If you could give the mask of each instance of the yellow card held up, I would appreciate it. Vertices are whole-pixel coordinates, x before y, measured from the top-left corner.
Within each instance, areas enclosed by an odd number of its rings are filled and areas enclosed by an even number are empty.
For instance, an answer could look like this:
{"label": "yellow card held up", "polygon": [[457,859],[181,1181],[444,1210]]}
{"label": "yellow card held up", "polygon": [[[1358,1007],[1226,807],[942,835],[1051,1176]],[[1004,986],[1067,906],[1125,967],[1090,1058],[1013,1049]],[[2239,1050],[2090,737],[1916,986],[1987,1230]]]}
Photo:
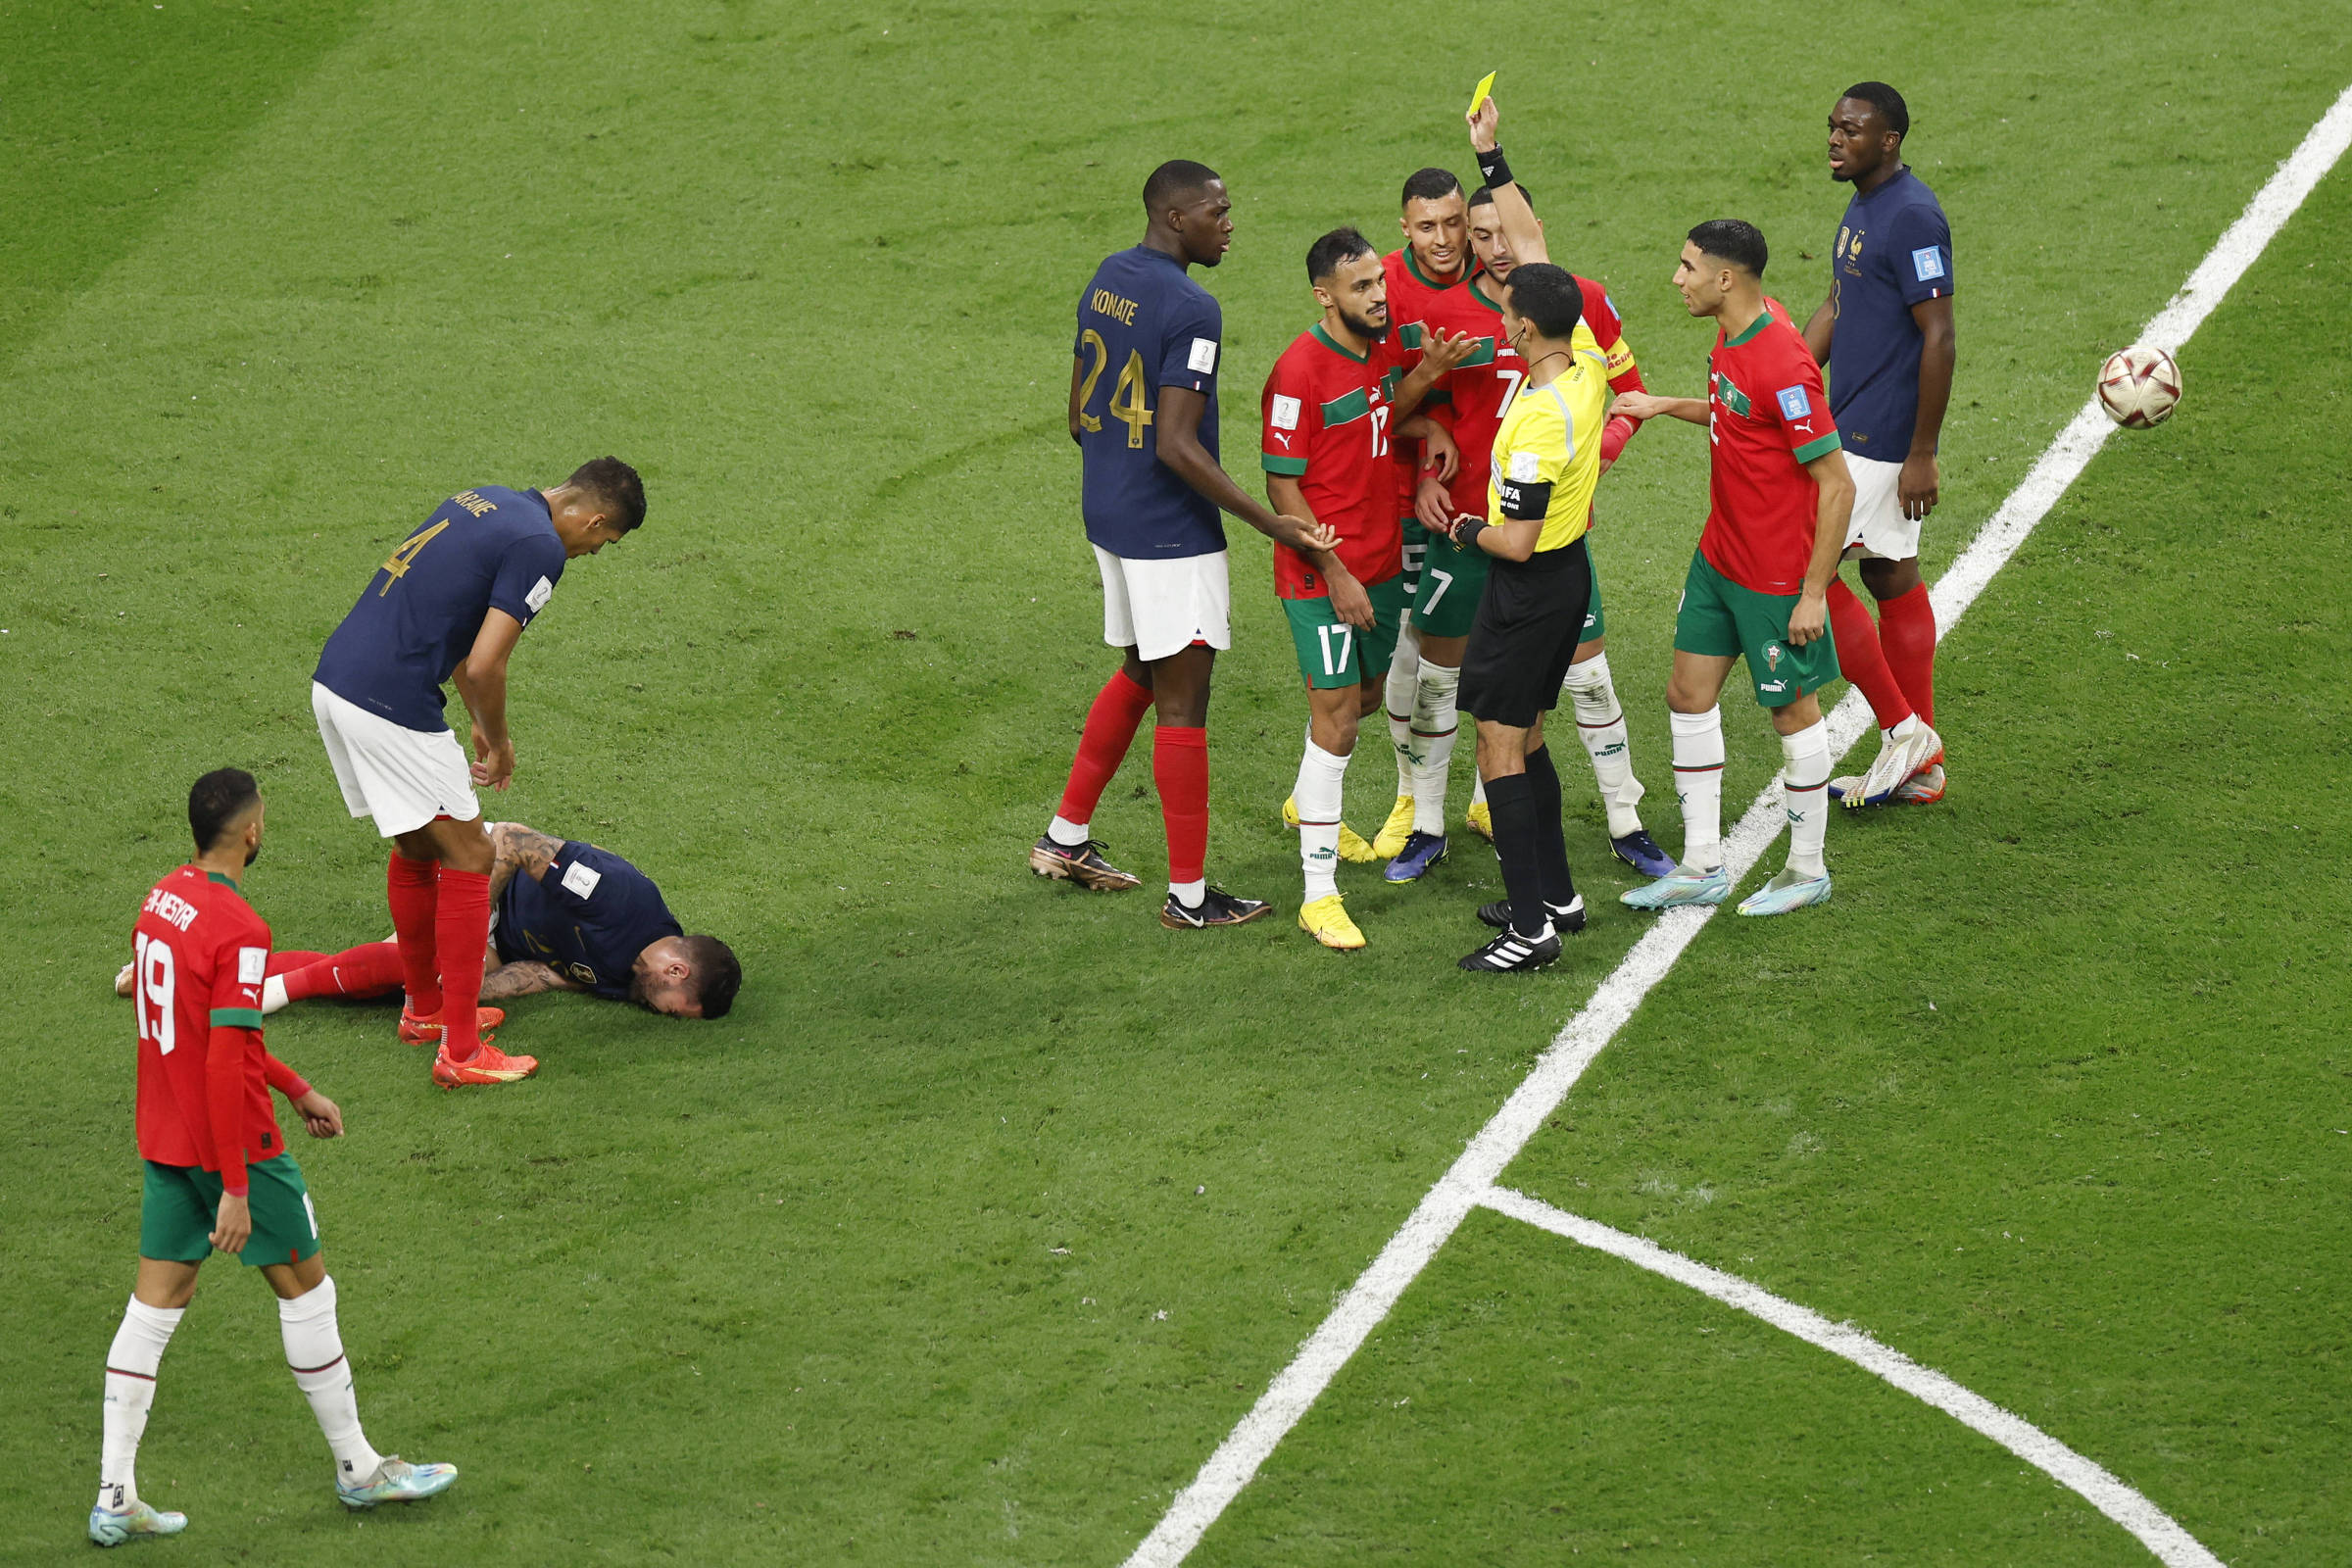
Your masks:
{"label": "yellow card held up", "polygon": [[1497,72],[1489,72],[1477,84],[1467,113],[1474,115],[1487,100],[1495,79]]}

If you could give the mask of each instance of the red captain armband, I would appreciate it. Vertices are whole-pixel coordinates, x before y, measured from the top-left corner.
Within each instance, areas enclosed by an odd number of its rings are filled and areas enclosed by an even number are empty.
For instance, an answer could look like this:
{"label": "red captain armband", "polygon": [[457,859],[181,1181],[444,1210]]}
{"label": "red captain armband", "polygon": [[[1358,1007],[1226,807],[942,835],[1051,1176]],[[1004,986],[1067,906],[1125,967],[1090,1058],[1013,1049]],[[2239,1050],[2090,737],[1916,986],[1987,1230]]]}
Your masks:
{"label": "red captain armband", "polygon": [[1601,463],[1605,466],[1614,463],[1639,427],[1639,422],[1622,415],[1609,418],[1604,427],[1600,451]]}

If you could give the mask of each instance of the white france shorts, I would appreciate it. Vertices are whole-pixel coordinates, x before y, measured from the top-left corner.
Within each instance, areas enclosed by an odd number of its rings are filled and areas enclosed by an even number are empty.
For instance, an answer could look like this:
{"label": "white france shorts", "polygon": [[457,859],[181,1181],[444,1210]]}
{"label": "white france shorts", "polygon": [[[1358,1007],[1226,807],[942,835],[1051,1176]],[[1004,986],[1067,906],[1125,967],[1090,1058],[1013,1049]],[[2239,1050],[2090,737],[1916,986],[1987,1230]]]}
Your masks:
{"label": "white france shorts", "polygon": [[1230,649],[1228,553],[1224,551],[1168,560],[1140,560],[1120,557],[1095,545],[1103,590],[1105,643],[1116,648],[1136,647],[1139,659],[1147,662],[1174,655],[1198,641],[1219,651]]}
{"label": "white france shorts", "polygon": [[480,815],[464,746],[453,732],[421,733],[370,712],[314,681],[312,702],[321,737],[351,816],[372,817],[380,835],[390,838],[424,826],[440,815],[465,822]]}
{"label": "white france shorts", "polygon": [[1843,560],[1867,557],[1901,561],[1917,557],[1923,522],[1903,516],[1898,492],[1902,464],[1858,457],[1849,448],[1844,457],[1856,487]]}

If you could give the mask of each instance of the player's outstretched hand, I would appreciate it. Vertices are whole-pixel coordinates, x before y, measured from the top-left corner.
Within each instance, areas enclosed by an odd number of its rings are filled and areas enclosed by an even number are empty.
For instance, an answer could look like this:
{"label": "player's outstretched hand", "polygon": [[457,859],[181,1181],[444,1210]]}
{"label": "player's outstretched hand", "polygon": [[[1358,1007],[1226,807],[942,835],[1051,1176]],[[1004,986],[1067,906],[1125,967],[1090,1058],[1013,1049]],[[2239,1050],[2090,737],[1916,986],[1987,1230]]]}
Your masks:
{"label": "player's outstretched hand", "polygon": [[247,1195],[224,1194],[220,1199],[217,1212],[216,1225],[210,1237],[211,1244],[219,1251],[231,1254],[240,1252],[250,1240],[252,1228]]}
{"label": "player's outstretched hand", "polygon": [[1664,413],[1664,400],[1654,395],[1643,392],[1627,392],[1619,395],[1608,408],[1607,417],[1612,419],[1620,417],[1638,421],[1646,420]]}
{"label": "player's outstretched hand", "polygon": [[1452,513],[1446,485],[1431,473],[1423,472],[1417,484],[1414,512],[1415,518],[1432,532],[1448,533],[1451,525]]}
{"label": "player's outstretched hand", "polygon": [[339,1106],[313,1088],[302,1097],[291,1102],[292,1106],[302,1117],[310,1136],[318,1139],[340,1137],[343,1133],[343,1124]]}
{"label": "player's outstretched hand", "polygon": [[1308,554],[1336,549],[1339,539],[1338,531],[1328,526],[1292,515],[1278,514],[1275,518],[1276,528],[1269,533],[1274,540],[1303,554]]}
{"label": "player's outstretched hand", "polygon": [[1429,432],[1424,438],[1424,474],[1434,472],[1440,480],[1450,481],[1459,470],[1460,461],[1459,448],[1444,427],[1433,424]]}
{"label": "player's outstretched hand", "polygon": [[1491,94],[1477,109],[1466,115],[1474,150],[1483,153],[1493,151],[1497,144],[1499,112],[1496,101]]}
{"label": "player's outstretched hand", "polygon": [[1448,339],[1442,328],[1432,324],[1425,329],[1422,351],[1424,365],[1434,366],[1440,373],[1447,372],[1466,362],[1481,341],[1466,331]]}

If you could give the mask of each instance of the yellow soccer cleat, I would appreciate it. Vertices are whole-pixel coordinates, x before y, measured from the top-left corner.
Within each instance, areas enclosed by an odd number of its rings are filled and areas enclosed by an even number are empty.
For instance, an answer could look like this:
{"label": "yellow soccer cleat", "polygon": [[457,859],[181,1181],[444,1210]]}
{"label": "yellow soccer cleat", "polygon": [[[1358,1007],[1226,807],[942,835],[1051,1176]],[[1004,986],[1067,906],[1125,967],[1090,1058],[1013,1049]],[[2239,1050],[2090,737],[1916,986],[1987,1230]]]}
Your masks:
{"label": "yellow soccer cleat", "polygon": [[1339,951],[1359,950],[1366,946],[1366,939],[1345,909],[1342,895],[1334,894],[1303,905],[1298,915],[1298,926],[1325,947]]}
{"label": "yellow soccer cleat", "polygon": [[1401,854],[1412,831],[1415,813],[1413,796],[1399,794],[1383,827],[1371,842],[1375,857],[1392,859]]}
{"label": "yellow soccer cleat", "polygon": [[[1343,821],[1339,829],[1338,854],[1342,860],[1357,863],[1366,863],[1385,858],[1378,854],[1373,844],[1367,841]],[[1295,797],[1285,800],[1282,814],[1286,826],[1297,828],[1299,822]],[[1405,798],[1403,804],[1409,808],[1409,798]]]}
{"label": "yellow soccer cleat", "polygon": [[1487,801],[1482,800],[1473,803],[1466,811],[1465,821],[1471,830],[1492,844],[1494,836],[1491,814]]}

